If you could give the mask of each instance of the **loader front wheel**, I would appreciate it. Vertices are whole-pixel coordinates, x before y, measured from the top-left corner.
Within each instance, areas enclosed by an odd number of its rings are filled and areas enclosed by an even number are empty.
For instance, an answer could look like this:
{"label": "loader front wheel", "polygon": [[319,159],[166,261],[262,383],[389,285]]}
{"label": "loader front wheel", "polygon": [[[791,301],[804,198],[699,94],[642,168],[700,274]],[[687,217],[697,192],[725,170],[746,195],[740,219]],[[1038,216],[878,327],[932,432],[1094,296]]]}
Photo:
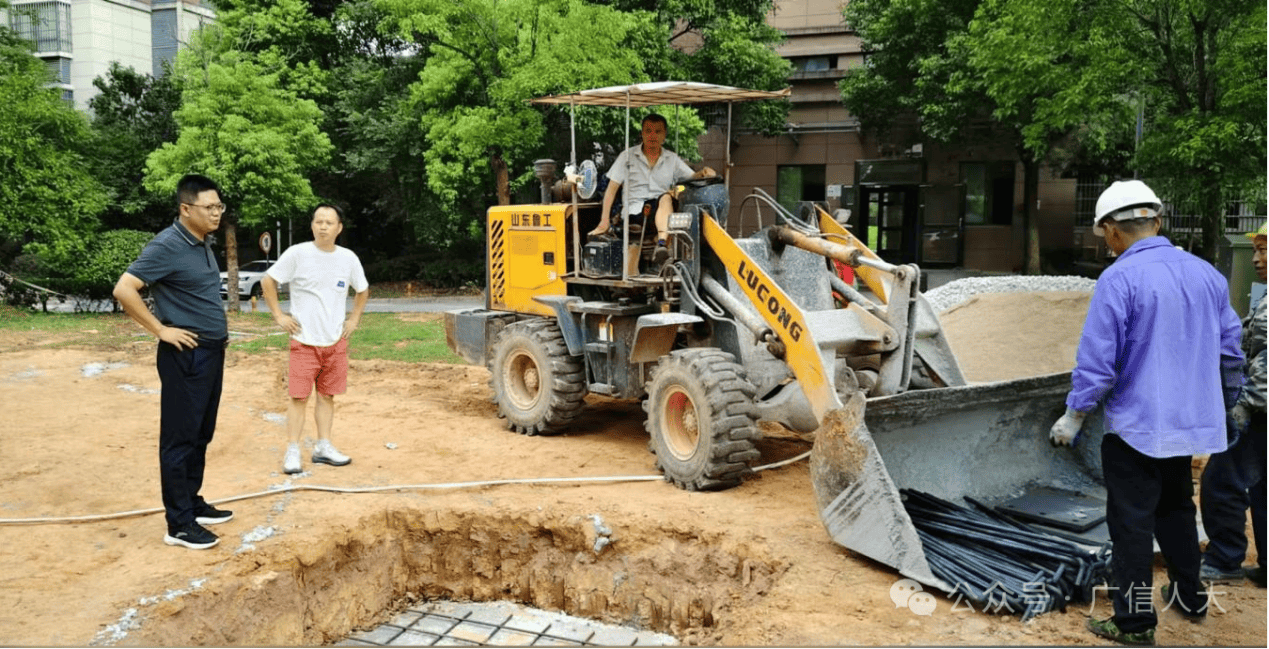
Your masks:
{"label": "loader front wheel", "polygon": [[683,489],[693,491],[726,489],[737,485],[751,472],[751,463],[760,456],[754,444],[760,434],[755,425],[755,387],[748,381],[744,368],[735,362],[732,355],[714,348],[695,348],[675,351],[661,359],[648,384],[648,396],[644,406],[647,416],[646,426],[651,438],[650,449],[656,456],[656,464],[668,481]]}
{"label": "loader front wheel", "polygon": [[576,417],[580,411],[586,391],[582,359],[569,355],[562,333],[555,323],[545,319],[535,319],[509,324],[499,333],[489,367],[494,401],[498,405],[499,416],[505,418],[509,429],[527,435],[555,432]]}

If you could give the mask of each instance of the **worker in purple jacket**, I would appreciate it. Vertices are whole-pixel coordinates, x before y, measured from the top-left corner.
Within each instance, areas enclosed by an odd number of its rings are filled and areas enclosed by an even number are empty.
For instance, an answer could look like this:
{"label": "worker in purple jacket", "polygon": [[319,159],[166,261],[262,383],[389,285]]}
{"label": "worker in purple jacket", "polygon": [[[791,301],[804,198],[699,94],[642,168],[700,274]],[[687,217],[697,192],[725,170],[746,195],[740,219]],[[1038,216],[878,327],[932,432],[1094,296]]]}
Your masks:
{"label": "worker in purple jacket", "polygon": [[1112,618],[1088,620],[1088,629],[1097,635],[1125,644],[1153,645],[1157,618],[1153,605],[1153,536],[1167,564],[1171,583],[1163,587],[1162,600],[1194,621],[1206,616],[1207,596],[1199,576],[1201,563],[1191,476],[1191,456],[1226,450],[1226,410],[1233,405],[1242,382],[1241,322],[1230,305],[1226,280],[1207,262],[1175,247],[1159,234],[1161,202],[1146,184],[1135,180],[1115,182],[1098,198],[1093,233],[1101,235],[1118,258],[1098,279],[1080,339],[1066,412],[1053,426],[1049,436],[1055,445],[1072,445],[1088,413],[1104,404],[1106,433],[1100,449],[1107,495],[1107,521],[1112,544]]}

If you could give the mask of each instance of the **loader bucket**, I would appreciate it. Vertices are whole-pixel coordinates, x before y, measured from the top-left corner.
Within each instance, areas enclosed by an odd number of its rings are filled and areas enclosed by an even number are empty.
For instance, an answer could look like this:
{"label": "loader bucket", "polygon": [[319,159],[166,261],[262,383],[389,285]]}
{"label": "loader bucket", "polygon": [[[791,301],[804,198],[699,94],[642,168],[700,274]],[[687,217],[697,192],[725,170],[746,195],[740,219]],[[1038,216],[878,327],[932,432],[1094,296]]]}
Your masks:
{"label": "loader bucket", "polygon": [[[831,412],[817,432],[810,467],[819,513],[830,535],[838,544],[898,570],[904,576],[950,593],[954,587],[935,576],[898,490],[915,489],[955,503],[967,496],[992,506],[1027,507],[1037,501],[1034,494],[1049,495],[1045,504],[1033,522],[1054,514],[1054,529],[1060,529],[1062,507],[1050,496],[1068,494],[1085,504],[1106,498],[1100,468],[1101,412],[1092,415],[1074,447],[1052,447],[1047,432],[1065,409],[1064,400],[1070,388],[1070,372],[1011,381],[908,392],[866,400],[857,394],[840,410]],[[1104,522],[1079,533],[1093,545],[1106,538]]]}

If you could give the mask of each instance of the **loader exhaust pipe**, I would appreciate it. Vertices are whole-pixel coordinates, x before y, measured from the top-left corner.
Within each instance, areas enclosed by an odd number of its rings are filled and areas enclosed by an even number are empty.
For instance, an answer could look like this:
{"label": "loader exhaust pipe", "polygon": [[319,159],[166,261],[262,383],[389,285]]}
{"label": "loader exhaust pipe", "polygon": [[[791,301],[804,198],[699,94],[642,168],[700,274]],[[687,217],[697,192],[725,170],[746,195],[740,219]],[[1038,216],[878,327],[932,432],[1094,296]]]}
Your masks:
{"label": "loader exhaust pipe", "polygon": [[533,167],[535,177],[541,182],[541,203],[548,204],[552,202],[552,191],[551,186],[555,179],[556,164],[554,160],[548,159],[535,160]]}

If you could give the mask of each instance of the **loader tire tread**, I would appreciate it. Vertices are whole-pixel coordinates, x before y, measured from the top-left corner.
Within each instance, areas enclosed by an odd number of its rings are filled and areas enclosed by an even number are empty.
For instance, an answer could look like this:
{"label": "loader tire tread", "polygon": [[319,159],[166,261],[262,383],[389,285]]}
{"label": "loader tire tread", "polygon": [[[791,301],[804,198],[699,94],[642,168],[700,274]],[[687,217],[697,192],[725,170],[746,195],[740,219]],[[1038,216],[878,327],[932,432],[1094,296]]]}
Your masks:
{"label": "loader tire tread", "polygon": [[[580,414],[587,391],[582,360],[569,354],[560,329],[556,323],[546,318],[536,318],[510,324],[499,331],[488,365],[493,402],[498,406],[498,416],[504,419],[508,430],[530,436],[557,432]],[[530,406],[519,404],[511,396],[507,382],[509,357],[514,354],[531,357],[540,381],[540,393]]]}
{"label": "loader tire tread", "polygon": [[[668,481],[688,491],[720,490],[736,486],[752,473],[751,464],[761,456],[753,443],[761,436],[756,424],[755,387],[747,379],[744,369],[731,354],[715,348],[692,348],[674,351],[660,360],[648,385],[648,396],[643,405],[647,415],[646,426],[651,438],[649,449],[656,457],[656,465]],[[662,427],[667,390],[685,392],[692,398],[696,420],[701,426],[695,447],[690,457],[682,457],[684,448],[676,455]]]}

